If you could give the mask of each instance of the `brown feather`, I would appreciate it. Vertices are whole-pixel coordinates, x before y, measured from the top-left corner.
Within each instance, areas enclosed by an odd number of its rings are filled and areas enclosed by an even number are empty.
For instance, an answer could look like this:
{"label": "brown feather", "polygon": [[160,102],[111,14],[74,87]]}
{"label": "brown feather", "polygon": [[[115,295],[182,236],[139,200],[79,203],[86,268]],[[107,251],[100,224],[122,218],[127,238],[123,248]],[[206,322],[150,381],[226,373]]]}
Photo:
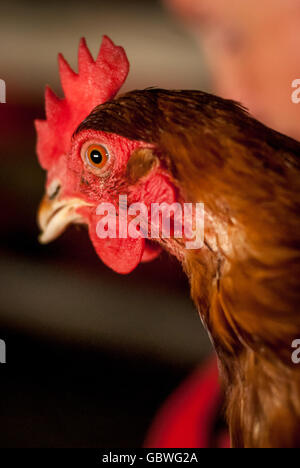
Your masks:
{"label": "brown feather", "polygon": [[[151,158],[147,149],[147,161],[158,158],[168,170],[184,202],[204,202],[208,218],[205,247],[199,251],[185,251],[183,266],[190,280],[192,296],[211,335],[219,357],[221,372],[227,391],[227,413],[233,447],[281,447],[300,446],[300,367],[292,363],[291,357],[293,340],[300,337],[300,263],[299,259],[300,205],[300,143],[272,130],[255,120],[237,103],[196,91],[166,91],[155,88],[127,94],[96,108],[77,130],[94,129],[118,134],[128,138],[156,144]],[[130,169],[138,173],[145,154],[135,154]]]}

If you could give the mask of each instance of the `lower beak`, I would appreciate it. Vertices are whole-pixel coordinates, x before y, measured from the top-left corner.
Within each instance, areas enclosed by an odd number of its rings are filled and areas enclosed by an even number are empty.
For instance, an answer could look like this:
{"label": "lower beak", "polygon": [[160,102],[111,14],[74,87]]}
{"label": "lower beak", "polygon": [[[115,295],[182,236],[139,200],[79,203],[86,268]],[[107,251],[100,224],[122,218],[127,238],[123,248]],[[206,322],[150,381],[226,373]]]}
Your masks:
{"label": "lower beak", "polygon": [[45,196],[40,205],[38,212],[38,222],[41,232],[39,239],[40,243],[46,244],[58,238],[66,229],[71,224],[85,223],[82,217],[76,210],[84,206],[89,206],[88,203],[76,198],[65,200],[55,200],[51,201],[48,196]]}

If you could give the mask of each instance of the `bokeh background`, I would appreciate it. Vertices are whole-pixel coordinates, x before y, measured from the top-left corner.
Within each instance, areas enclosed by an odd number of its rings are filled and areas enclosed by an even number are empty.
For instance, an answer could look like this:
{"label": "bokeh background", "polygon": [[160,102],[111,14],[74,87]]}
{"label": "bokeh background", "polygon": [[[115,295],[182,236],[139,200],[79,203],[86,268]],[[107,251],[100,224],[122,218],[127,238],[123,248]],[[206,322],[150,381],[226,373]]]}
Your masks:
{"label": "bokeh background", "polygon": [[84,228],[71,228],[55,243],[41,247],[37,240],[36,210],[43,191],[45,175],[39,167],[35,155],[35,135],[33,120],[44,116],[43,95],[46,82],[61,96],[57,67],[57,53],[61,51],[75,69],[79,38],[84,35],[94,56],[98,50],[102,35],[106,34],[125,48],[131,63],[131,73],[123,90],[153,86],[172,88],[201,89],[239,100],[267,124],[294,137],[299,137],[300,107],[291,103],[291,81],[300,77],[300,0],[163,0],[103,0],[35,2],[12,0],[1,5],[0,50],[0,77],[7,83],[7,104],[0,104],[0,339],[5,339],[7,346],[7,365],[0,365],[0,447],[138,447],[142,445],[156,413],[166,399],[193,370],[202,365],[212,350],[190,298],[188,284],[177,262],[164,254],[153,263],[143,265],[126,277],[119,276],[103,266],[96,256]]}

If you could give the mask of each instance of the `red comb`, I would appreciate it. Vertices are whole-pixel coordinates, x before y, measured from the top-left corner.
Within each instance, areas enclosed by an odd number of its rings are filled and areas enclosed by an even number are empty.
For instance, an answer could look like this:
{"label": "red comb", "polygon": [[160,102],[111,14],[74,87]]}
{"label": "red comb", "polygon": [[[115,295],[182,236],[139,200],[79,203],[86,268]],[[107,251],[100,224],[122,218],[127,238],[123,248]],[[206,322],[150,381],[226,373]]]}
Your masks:
{"label": "red comb", "polygon": [[108,37],[104,36],[103,41],[97,58],[94,62],[86,43],[85,39],[81,39],[78,54],[78,74],[74,72],[61,54],[59,56],[59,68],[62,87],[65,95],[64,99],[58,98],[48,86],[45,93],[46,120],[37,120],[35,123],[38,136],[37,147],[38,158],[42,167],[48,170],[59,156],[68,152],[72,135],[78,126],[96,106],[105,102],[116,95],[126,79],[129,71],[129,63],[123,48],[115,46]]}

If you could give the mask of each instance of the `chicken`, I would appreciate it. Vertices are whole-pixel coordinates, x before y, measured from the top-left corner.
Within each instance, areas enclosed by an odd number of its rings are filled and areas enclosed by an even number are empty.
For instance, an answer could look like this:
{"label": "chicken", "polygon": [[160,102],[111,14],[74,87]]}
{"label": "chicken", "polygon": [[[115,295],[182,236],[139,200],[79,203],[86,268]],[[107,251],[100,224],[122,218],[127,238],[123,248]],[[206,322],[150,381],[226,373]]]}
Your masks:
{"label": "chicken", "polygon": [[[169,91],[156,88],[130,92],[115,98],[127,75],[129,67],[125,52],[105,37],[95,62],[82,39],[79,50],[79,73],[74,73],[60,55],[60,73],[65,99],[58,99],[48,87],[46,91],[46,121],[36,121],[38,137],[37,150],[40,163],[47,172],[46,193],[39,210],[42,244],[55,240],[72,222],[87,225],[91,241],[98,255],[106,265],[119,273],[127,274],[142,262],[155,258],[163,247],[179,259],[190,281],[192,297],[217,352],[220,372],[226,391],[226,413],[233,447],[300,447],[300,368],[291,361],[292,342],[300,336],[300,315],[298,311],[300,296],[299,227],[300,178],[299,173],[300,143],[266,127],[253,118],[237,103],[198,91]],[[118,233],[115,239],[98,236],[99,204],[114,205],[118,217],[122,215],[118,198],[126,195],[130,204],[140,202],[149,207],[154,203],[165,204],[205,203],[203,248],[187,249],[183,237],[146,239],[145,229],[151,232],[148,219],[143,220],[140,236],[132,237]],[[190,223],[195,222],[192,212]]]}

